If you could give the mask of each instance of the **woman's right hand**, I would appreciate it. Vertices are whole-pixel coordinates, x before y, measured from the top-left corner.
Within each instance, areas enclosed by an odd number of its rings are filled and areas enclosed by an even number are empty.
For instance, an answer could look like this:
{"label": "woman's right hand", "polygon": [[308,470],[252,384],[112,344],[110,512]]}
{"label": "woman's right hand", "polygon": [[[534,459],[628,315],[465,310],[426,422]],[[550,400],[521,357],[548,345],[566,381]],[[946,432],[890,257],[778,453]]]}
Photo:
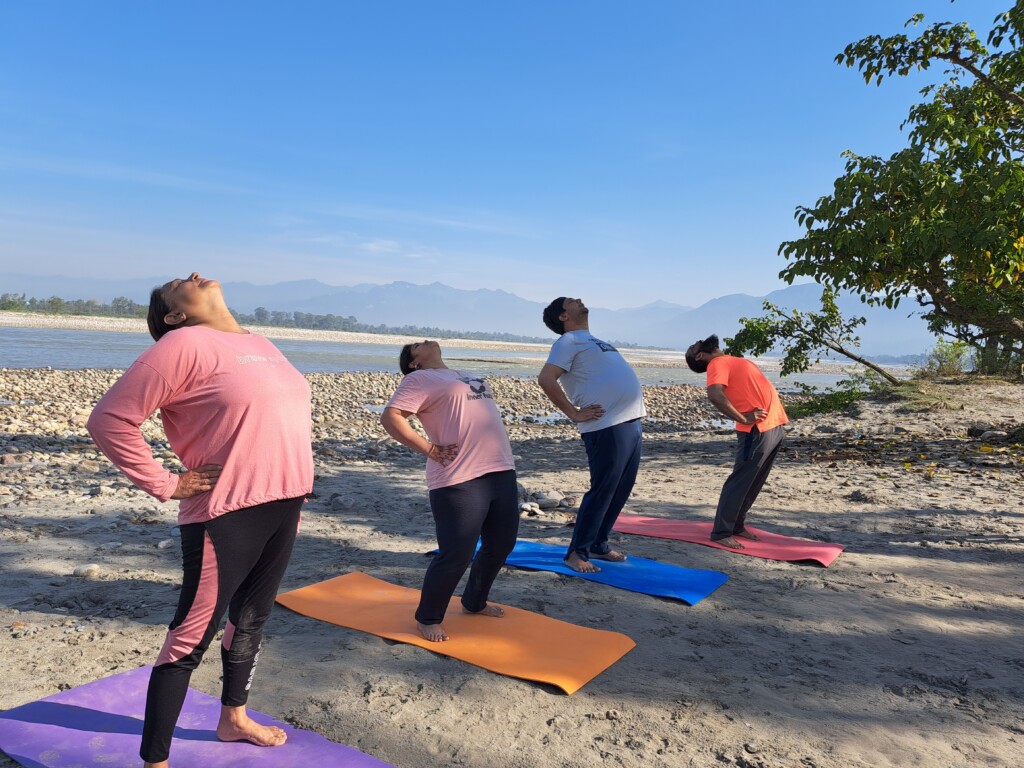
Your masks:
{"label": "woman's right hand", "polygon": [[457,444],[444,445],[432,444],[427,454],[427,458],[436,461],[445,467],[455,459],[459,452],[459,448]]}
{"label": "woman's right hand", "polygon": [[177,476],[177,484],[175,492],[171,495],[171,499],[177,500],[190,498],[209,491],[214,488],[222,471],[222,465],[204,465],[193,470],[189,470]]}

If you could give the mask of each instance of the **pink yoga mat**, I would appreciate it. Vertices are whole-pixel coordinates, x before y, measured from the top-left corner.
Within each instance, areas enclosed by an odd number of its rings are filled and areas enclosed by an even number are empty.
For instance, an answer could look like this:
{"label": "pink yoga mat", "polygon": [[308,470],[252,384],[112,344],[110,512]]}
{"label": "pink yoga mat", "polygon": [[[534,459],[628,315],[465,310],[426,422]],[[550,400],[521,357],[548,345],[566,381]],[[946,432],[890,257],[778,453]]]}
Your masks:
{"label": "pink yoga mat", "polygon": [[784,536],[748,526],[747,530],[759,536],[761,540],[757,542],[741,539],[744,549],[736,550],[710,541],[712,522],[684,521],[627,514],[621,514],[612,530],[621,533],[646,536],[690,542],[751,556],[789,562],[814,561],[827,568],[845,548],[840,545]]}

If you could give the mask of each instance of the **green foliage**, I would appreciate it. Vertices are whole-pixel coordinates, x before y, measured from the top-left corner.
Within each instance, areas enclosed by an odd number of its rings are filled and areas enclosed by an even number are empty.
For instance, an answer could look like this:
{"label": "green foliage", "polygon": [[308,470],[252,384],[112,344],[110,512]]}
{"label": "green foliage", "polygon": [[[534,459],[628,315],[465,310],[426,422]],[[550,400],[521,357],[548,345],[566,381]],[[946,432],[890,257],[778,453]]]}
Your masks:
{"label": "green foliage", "polygon": [[810,386],[799,395],[799,399],[792,401],[787,400],[785,407],[788,415],[792,418],[800,418],[845,410],[852,403],[864,397],[866,393],[847,389],[840,389],[829,391],[822,391]]}
{"label": "green foliage", "polygon": [[869,397],[898,400],[900,412],[917,413],[939,410],[963,410],[963,404],[952,399],[941,389],[920,381],[900,381],[894,385],[869,371],[841,381],[831,390],[805,385],[798,385],[799,393],[783,397],[787,414],[793,419],[846,410],[850,405]]}
{"label": "green foliage", "polygon": [[909,413],[916,413],[943,410],[964,410],[964,405],[949,397],[947,393],[941,389],[920,381],[903,381],[892,390],[892,396],[901,402],[899,411]]}
{"label": "green foliage", "polygon": [[926,378],[938,376],[953,376],[965,373],[971,362],[971,346],[965,342],[959,341],[948,342],[940,338],[928,356],[926,363],[916,374],[916,378]]}
{"label": "green foliage", "polygon": [[836,412],[844,410],[850,405],[870,395],[885,391],[889,385],[876,375],[869,373],[861,375],[856,375],[841,381],[832,389],[828,390],[804,384],[798,384],[799,394],[792,398],[786,397],[785,407],[787,414],[794,419],[820,414]]}
{"label": "green foliage", "polygon": [[68,300],[55,296],[47,299],[27,298],[25,294],[4,293],[0,295],[0,310],[6,311],[37,312],[47,314],[82,315],[126,317],[146,317],[147,308],[125,297],[116,297],[108,305],[93,299],[78,299]]}
{"label": "green foliage", "polygon": [[980,373],[1000,376],[1008,376],[1019,377],[1024,376],[1024,360],[1018,348],[999,339],[989,338],[976,348],[973,357],[974,369]]}
{"label": "green foliage", "polygon": [[[931,84],[922,91],[927,100],[912,107],[903,126],[908,127],[909,146],[886,159],[847,152],[845,174],[835,181],[833,191],[810,206],[798,206],[795,217],[804,230],[801,238],[781,244],[779,251],[790,262],[779,275],[788,282],[809,275],[825,286],[853,291],[868,303],[894,307],[907,298],[918,301],[933,331],[959,339],[979,349],[991,342],[1017,360],[1024,352],[1024,54],[1020,48],[1024,26],[1023,0],[998,17],[984,45],[967,25],[941,22],[923,29],[916,38],[871,36],[850,45],[835,59],[840,64],[859,69],[867,82],[880,83],[886,76],[903,76],[941,62],[947,66],[945,81]],[[921,26],[923,15],[910,19],[908,26]]]}
{"label": "green foliage", "polygon": [[3,293],[0,297],[0,311],[24,311],[26,300],[25,294]]}
{"label": "green foliage", "polygon": [[851,351],[850,347],[859,346],[859,339],[853,331],[865,322],[863,316],[845,320],[839,311],[836,291],[826,288],[821,295],[821,312],[802,312],[798,310],[783,310],[767,300],[763,305],[766,316],[759,318],[741,318],[741,329],[734,337],[725,339],[728,353],[739,356],[749,352],[757,357],[782,346],[784,356],[780,372],[782,376],[806,371],[828,350],[834,351],[860,363],[894,383],[896,379],[879,367]]}

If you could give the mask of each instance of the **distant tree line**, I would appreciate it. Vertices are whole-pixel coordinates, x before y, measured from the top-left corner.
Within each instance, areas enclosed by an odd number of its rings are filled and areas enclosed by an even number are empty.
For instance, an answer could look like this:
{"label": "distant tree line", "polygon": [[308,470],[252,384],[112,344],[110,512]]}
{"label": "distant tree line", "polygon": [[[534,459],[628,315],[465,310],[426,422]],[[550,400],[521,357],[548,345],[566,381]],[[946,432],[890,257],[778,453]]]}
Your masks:
{"label": "distant tree line", "polygon": [[[460,338],[480,340],[528,343],[549,343],[552,339],[517,335],[503,332],[459,331],[411,325],[398,326],[372,325],[359,322],[354,316],[323,315],[301,312],[272,311],[258,306],[251,315],[231,310],[238,322],[245,325],[339,331],[416,336],[427,338]],[[124,297],[117,297],[107,304],[94,299],[65,299],[55,296],[47,299],[27,298],[25,294],[3,293],[0,297],[0,310],[53,314],[145,318],[149,308]]]}
{"label": "distant tree line", "polygon": [[528,343],[549,343],[550,339],[526,336],[502,332],[462,331],[415,325],[389,326],[382,324],[372,325],[359,322],[355,316],[323,315],[301,312],[272,311],[258,306],[251,315],[231,310],[240,324],[247,325],[341,331],[381,334],[420,336],[427,338],[453,338]]}
{"label": "distant tree line", "polygon": [[3,293],[0,297],[0,310],[9,311],[36,312],[48,314],[129,317],[146,317],[147,307],[139,304],[125,297],[116,297],[108,304],[92,299],[77,299],[69,300],[54,296],[47,299],[27,298],[25,294]]}

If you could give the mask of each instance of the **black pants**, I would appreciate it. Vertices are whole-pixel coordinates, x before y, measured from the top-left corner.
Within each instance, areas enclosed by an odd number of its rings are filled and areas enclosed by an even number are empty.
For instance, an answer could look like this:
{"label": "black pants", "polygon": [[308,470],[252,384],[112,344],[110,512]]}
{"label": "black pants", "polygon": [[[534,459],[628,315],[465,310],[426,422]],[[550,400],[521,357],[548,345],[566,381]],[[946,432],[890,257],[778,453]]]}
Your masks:
{"label": "black pants", "polygon": [[784,440],[784,430],[781,425],[762,433],[756,426],[749,432],[738,432],[736,455],[733,470],[722,488],[710,539],[719,540],[744,531],[746,515],[763,487]]}
{"label": "black pants", "polygon": [[191,674],[198,665],[220,625],[224,612],[229,613],[221,648],[223,671],[222,705],[231,706],[245,705],[261,647],[263,625],[269,616],[289,560],[296,535],[303,497],[232,511],[204,523],[181,525],[181,543],[184,574],[178,607],[149,682],[140,756],[149,763],[168,759],[173,731],[186,695]]}
{"label": "black pants", "polygon": [[[471,561],[472,566],[462,601],[466,609],[476,612],[486,607],[489,591],[506,558],[515,546],[519,523],[516,475],[514,470],[489,473],[463,483],[430,491],[429,497],[436,528],[439,551],[428,567],[425,575],[420,601],[415,617],[418,622],[427,625],[441,623],[453,592]],[[478,539],[482,542],[479,551],[474,555]]]}

